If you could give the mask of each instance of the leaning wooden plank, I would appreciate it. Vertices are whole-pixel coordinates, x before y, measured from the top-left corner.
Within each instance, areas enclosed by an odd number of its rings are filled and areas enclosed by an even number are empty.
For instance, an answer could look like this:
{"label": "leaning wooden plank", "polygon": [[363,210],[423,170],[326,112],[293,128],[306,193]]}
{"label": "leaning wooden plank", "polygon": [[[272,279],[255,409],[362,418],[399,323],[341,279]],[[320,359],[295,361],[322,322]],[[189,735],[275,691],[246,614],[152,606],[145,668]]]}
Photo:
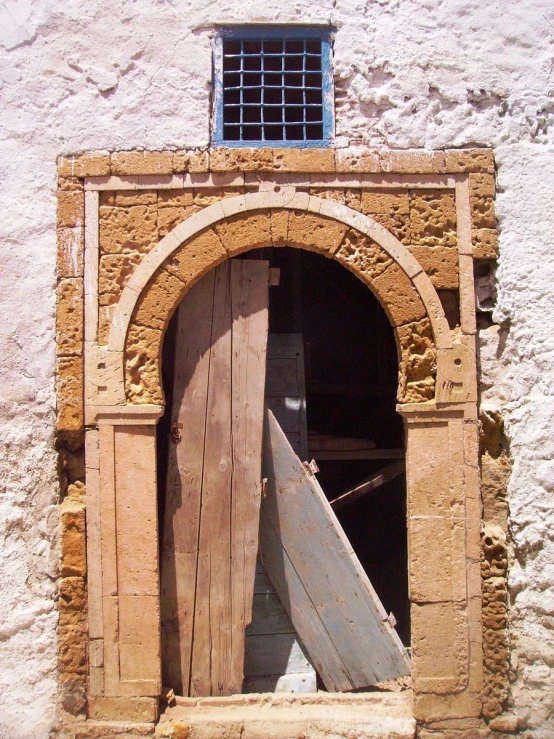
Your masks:
{"label": "leaning wooden plank", "polygon": [[245,628],[251,622],[256,563],[258,548],[259,516],[261,497],[261,464],[268,323],[268,262],[260,260],[231,260],[232,355],[231,362],[232,438],[231,541],[232,561],[231,584],[232,631],[230,684],[240,693],[243,681]]}
{"label": "leaning wooden plank", "polygon": [[231,681],[230,666],[231,644],[231,541],[230,520],[231,510],[232,462],[231,436],[232,432],[231,387],[232,314],[229,277],[230,265],[228,261],[216,269],[213,308],[213,317],[205,433],[199,542],[192,652],[190,692],[192,696],[205,696],[241,692]]}
{"label": "leaning wooden plank", "polygon": [[361,688],[410,673],[409,659],[396,633],[387,620],[387,615],[315,478],[310,477],[288,442],[272,413],[268,410],[264,432],[263,476],[268,479],[267,493],[262,502],[260,540],[265,567],[309,655],[329,691]]}
{"label": "leaning wooden plank", "polygon": [[175,432],[169,443],[169,451],[161,561],[161,609],[163,681],[179,694],[187,695],[189,690],[191,652],[200,511],[210,347],[212,334],[212,310],[214,287],[213,270],[190,290],[178,309],[172,415],[171,420]]}
{"label": "leaning wooden plank", "polygon": [[388,465],[372,475],[356,486],[331,501],[330,504],[334,511],[340,510],[342,508],[353,503],[371,491],[377,489],[405,472],[405,463],[401,459]]}

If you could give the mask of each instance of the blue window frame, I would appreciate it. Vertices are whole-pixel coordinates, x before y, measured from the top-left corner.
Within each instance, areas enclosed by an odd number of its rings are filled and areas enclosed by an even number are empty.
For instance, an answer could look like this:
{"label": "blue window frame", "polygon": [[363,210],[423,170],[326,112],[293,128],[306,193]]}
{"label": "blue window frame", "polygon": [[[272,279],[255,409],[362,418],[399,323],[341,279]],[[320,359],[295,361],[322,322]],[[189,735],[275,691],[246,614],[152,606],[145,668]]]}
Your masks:
{"label": "blue window frame", "polygon": [[331,61],[331,29],[306,26],[250,26],[221,28],[216,38],[214,54],[214,89],[213,144],[230,147],[258,146],[285,147],[320,147],[330,145],[333,133],[333,91]]}

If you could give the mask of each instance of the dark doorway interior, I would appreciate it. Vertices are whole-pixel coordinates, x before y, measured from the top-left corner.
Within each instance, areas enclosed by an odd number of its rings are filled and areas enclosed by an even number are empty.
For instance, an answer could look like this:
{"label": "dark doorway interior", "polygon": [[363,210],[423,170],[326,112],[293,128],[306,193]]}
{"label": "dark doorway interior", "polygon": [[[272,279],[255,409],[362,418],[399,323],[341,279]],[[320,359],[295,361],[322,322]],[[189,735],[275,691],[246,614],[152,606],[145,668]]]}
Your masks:
{"label": "dark doorway interior", "polygon": [[[307,421],[310,434],[371,440],[377,449],[402,450],[404,446],[403,423],[395,410],[398,366],[397,352],[392,328],[381,305],[366,286],[340,265],[319,255],[291,248],[269,248],[246,253],[242,258],[267,259],[272,267],[280,268],[280,284],[270,288],[269,333],[301,333],[304,339]],[[336,512],[340,521],[387,612],[393,612],[397,620],[397,631],[405,646],[410,645],[410,623],[407,566],[406,486],[403,474]],[[320,470],[317,477],[328,498],[332,500],[389,464],[391,459],[320,459],[316,458]],[[170,416],[167,410],[158,427],[158,469],[161,509],[163,504]],[[171,394],[173,367],[174,328],[172,321],[164,341],[163,377],[167,408],[171,408]]]}

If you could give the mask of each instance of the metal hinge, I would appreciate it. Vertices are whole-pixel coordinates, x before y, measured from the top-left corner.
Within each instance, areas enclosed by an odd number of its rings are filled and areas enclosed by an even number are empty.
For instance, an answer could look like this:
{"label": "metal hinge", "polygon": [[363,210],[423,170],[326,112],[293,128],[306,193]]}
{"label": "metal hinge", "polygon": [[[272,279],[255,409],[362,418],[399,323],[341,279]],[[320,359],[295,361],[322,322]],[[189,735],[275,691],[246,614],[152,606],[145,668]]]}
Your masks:
{"label": "metal hinge", "polygon": [[183,427],[183,423],[174,423],[171,428],[171,431],[169,435],[171,439],[174,443],[178,443],[181,439],[181,435],[180,431]]}
{"label": "metal hinge", "polygon": [[313,459],[309,462],[303,462],[303,465],[306,470],[311,477],[319,472],[319,468],[315,460]]}
{"label": "metal hinge", "polygon": [[384,619],[383,620],[384,623],[388,623],[393,629],[397,624],[397,620],[393,613],[391,611],[388,616]]}

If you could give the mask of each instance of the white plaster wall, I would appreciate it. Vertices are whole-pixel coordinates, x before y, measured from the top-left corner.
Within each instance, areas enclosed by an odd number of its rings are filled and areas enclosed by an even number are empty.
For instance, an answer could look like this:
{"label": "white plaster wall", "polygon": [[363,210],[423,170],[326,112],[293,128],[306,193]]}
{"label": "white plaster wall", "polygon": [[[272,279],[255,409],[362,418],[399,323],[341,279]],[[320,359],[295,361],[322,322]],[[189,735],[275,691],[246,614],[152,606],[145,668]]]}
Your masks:
{"label": "white plaster wall", "polygon": [[498,381],[498,391],[487,391],[487,403],[505,405],[515,465],[510,494],[511,525],[518,556],[511,575],[518,678],[514,688],[515,711],[528,714],[535,739],[554,736],[554,433],[553,243],[554,125],[552,33],[554,6],[550,0],[525,0],[484,3],[480,0],[212,0],[137,0],[111,4],[100,0],[6,0],[0,7],[0,242],[2,249],[0,276],[0,439],[0,737],[46,737],[54,721],[56,698],[55,666],[56,482],[53,442],[54,404],[55,164],[57,155],[95,149],[165,148],[204,145],[209,142],[210,38],[212,24],[219,21],[330,22],[337,27],[335,62],[337,93],[337,146],[361,142],[374,146],[434,148],[479,145],[494,146],[499,166],[501,247],[497,319],[510,325],[499,346],[491,332],[484,339],[484,370]]}

